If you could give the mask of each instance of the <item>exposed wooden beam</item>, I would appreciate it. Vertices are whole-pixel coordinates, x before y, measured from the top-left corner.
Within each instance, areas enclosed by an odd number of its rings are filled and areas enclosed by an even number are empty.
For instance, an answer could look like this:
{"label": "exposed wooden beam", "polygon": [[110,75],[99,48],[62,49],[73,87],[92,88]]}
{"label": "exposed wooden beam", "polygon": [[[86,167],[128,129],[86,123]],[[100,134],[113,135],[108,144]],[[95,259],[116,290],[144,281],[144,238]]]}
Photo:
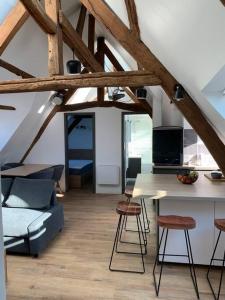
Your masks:
{"label": "exposed wooden beam", "polygon": [[132,31],[136,38],[140,38],[140,30],[138,20],[137,12],[136,7],[135,0],[125,0],[125,2],[127,10],[128,18],[130,26],[131,31]]}
{"label": "exposed wooden beam", "polygon": [[50,34],[54,34],[57,32],[57,28],[56,24],[46,13],[40,2],[37,0],[20,0],[23,4],[32,17],[33,17],[38,24],[46,33]]}
{"label": "exposed wooden beam", "polygon": [[112,101],[105,101],[100,103],[99,101],[90,101],[92,102],[76,103],[78,104],[65,105],[61,107],[61,111],[64,112],[71,111],[75,111],[89,108],[102,107],[115,107],[119,109],[137,112],[143,112],[143,109],[140,105],[136,104],[129,104],[120,102]]}
{"label": "exposed wooden beam", "polygon": [[82,64],[90,70],[88,71],[95,72],[100,72],[102,71],[102,67],[94,57],[90,50],[87,47],[83,41],[80,36],[73,27],[69,21],[65,16],[61,10],[59,13],[59,21],[62,27],[63,32],[66,36],[73,48],[79,60],[81,60]]}
{"label": "exposed wooden beam", "polygon": [[[104,46],[105,42],[105,38],[103,37],[98,37],[97,40],[97,59],[102,67],[103,71],[105,71],[105,66],[104,68],[105,61]],[[97,98],[99,102],[104,102],[105,90],[104,86],[103,88],[98,88],[97,91]]]}
{"label": "exposed wooden beam", "polygon": [[162,80],[162,86],[169,97],[175,104],[183,114],[193,128],[201,138],[225,175],[225,146],[224,144],[212,126],[208,121],[205,116],[190,96],[187,94],[184,100],[178,102],[173,100],[174,92],[174,87],[177,81],[160,62],[143,42],[138,39],[135,39],[132,33],[122,21],[117,16],[103,0],[80,0],[86,6],[88,10],[99,22],[103,24],[139,64],[147,70],[152,71]]}
{"label": "exposed wooden beam", "polygon": [[95,19],[90,13],[88,16],[88,47],[92,54],[94,54],[95,35]]}
{"label": "exposed wooden beam", "polygon": [[117,71],[124,71],[124,69],[115,56],[107,45],[105,43],[104,48],[105,54],[108,58],[114,67]]}
{"label": "exposed wooden beam", "polygon": [[2,55],[2,54],[10,42],[28,18],[29,14],[25,8],[22,4],[23,3],[18,2],[14,8],[13,8],[0,26],[0,55]]}
{"label": "exposed wooden beam", "polygon": [[220,0],[223,5],[225,6],[225,0]]}
{"label": "exposed wooden beam", "polygon": [[0,105],[0,110],[16,110],[16,108],[12,106]]}
{"label": "exposed wooden beam", "polygon": [[45,0],[45,8],[47,16],[57,24],[56,28],[56,32],[53,34],[48,34],[48,71],[50,76],[58,75],[64,73],[63,66],[63,48],[62,31],[58,21],[58,13],[60,8],[60,0]]}
{"label": "exposed wooden beam", "polygon": [[[140,100],[136,97],[135,92],[136,89],[134,87],[130,87],[128,88],[124,88],[125,91],[131,98],[135,103],[139,103],[143,108],[149,115],[152,119],[152,107],[145,101],[138,101]],[[105,54],[111,62],[116,70],[119,71],[124,71],[124,69],[114,55],[106,44],[105,43],[104,48]]]}
{"label": "exposed wooden beam", "polygon": [[[133,34],[136,39],[141,39],[138,18],[136,7],[135,0],[125,0],[125,4],[126,4],[127,11],[130,27],[131,30]],[[142,69],[141,65],[137,63],[139,71],[140,70]]]}
{"label": "exposed wooden beam", "polygon": [[138,86],[147,85],[151,86],[160,85],[161,81],[153,74],[148,72],[142,71],[129,71],[127,72],[103,72],[75,75],[59,76],[40,78],[35,78],[19,80],[9,80],[0,82],[0,94],[10,93],[33,92],[48,91],[57,90],[72,89],[88,87],[116,87],[121,86],[121,87],[130,85],[131,86]]}
{"label": "exposed wooden beam", "polygon": [[86,13],[87,10],[85,6],[83,5],[81,5],[80,12],[76,28],[77,33],[82,37],[84,27],[85,23]]}
{"label": "exposed wooden beam", "polygon": [[26,72],[11,64],[1,59],[0,60],[0,67],[1,67],[7,70],[12,73],[16,74],[16,75],[21,77],[24,78],[34,78],[34,76]]}

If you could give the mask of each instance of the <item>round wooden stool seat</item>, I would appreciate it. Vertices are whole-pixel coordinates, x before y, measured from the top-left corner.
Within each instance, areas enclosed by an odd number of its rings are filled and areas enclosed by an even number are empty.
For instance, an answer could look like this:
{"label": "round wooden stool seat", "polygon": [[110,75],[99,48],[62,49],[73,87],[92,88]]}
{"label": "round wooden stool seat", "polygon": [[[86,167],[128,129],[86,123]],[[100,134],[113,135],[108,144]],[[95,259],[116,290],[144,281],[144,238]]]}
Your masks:
{"label": "round wooden stool seat", "polygon": [[192,229],[196,227],[196,223],[194,219],[191,217],[185,217],[173,215],[169,215],[165,216],[159,216],[157,220],[159,226],[165,228],[170,229],[185,230]]}
{"label": "round wooden stool seat", "polygon": [[141,213],[141,207],[139,203],[132,202],[128,203],[127,201],[120,201],[117,205],[116,212],[121,215],[134,216],[140,215]]}
{"label": "round wooden stool seat", "polygon": [[215,219],[214,223],[217,228],[218,229],[225,232],[225,219]]}

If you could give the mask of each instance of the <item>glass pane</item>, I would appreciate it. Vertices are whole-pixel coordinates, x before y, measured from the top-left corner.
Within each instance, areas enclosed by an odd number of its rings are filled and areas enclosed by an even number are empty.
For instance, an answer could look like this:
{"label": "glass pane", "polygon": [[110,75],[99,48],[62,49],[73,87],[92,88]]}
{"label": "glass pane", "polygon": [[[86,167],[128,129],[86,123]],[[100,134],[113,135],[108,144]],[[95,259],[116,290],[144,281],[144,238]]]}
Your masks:
{"label": "glass pane", "polygon": [[15,5],[17,1],[18,0],[0,0],[0,22],[1,24],[10,11]]}
{"label": "glass pane", "polygon": [[[141,158],[141,173],[147,173],[151,172],[152,166],[152,121],[147,114],[129,114],[125,116],[125,121],[124,125],[125,133],[125,138],[124,142],[125,142],[124,148],[125,152],[125,169],[127,170],[129,162],[129,158]],[[127,176],[128,178],[128,173]]]}

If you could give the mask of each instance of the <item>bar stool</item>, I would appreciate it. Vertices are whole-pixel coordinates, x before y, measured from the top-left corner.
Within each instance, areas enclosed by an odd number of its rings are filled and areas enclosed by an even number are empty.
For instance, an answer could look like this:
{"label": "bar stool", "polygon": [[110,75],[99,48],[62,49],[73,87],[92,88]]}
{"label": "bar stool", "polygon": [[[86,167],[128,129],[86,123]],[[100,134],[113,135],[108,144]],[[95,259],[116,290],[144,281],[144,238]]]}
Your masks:
{"label": "bar stool", "polygon": [[[215,219],[214,223],[216,228],[220,231],[219,232],[215,246],[210,263],[207,273],[207,279],[209,283],[210,287],[214,297],[214,299],[219,300],[220,296],[222,282],[224,270],[225,260],[225,250],[224,252],[223,259],[219,259],[215,258],[215,255],[219,241],[221,236],[221,232],[225,232],[225,219]],[[213,261],[218,261],[222,262],[222,263],[219,286],[217,296],[213,288],[209,278],[209,274],[212,268],[212,265]]]}
{"label": "bar stool", "polygon": [[[128,203],[126,202],[128,201],[120,201],[117,206],[116,211],[119,216],[119,220],[118,223],[115,237],[111,256],[110,260],[109,269],[111,271],[115,271],[131,273],[137,273],[141,274],[145,273],[144,256],[147,251],[145,242],[143,243],[142,244],[142,239],[144,242],[144,236],[141,222],[140,217],[141,211],[141,207],[139,203],[132,202]],[[127,216],[132,216],[136,217],[137,227],[138,236],[139,240],[140,252],[136,252],[118,251],[118,244],[119,240],[120,232],[122,229],[122,220]],[[120,269],[115,269],[111,267],[113,258],[115,251],[116,253],[125,254],[133,254],[140,255],[141,257],[142,267],[142,271],[140,271],[132,270],[132,271]]]}
{"label": "bar stool", "polygon": [[[197,297],[199,300],[199,295],[197,282],[193,258],[191,246],[189,234],[189,230],[194,228],[196,227],[196,223],[194,219],[190,217],[185,217],[179,216],[169,215],[167,216],[159,216],[157,220],[158,226],[163,228],[163,230],[161,236],[157,255],[155,261],[153,271],[154,282],[156,294],[158,297],[159,293],[159,292],[164,261],[165,256],[178,256],[187,257],[189,265],[190,271],[191,276]],[[169,229],[178,230],[184,230],[187,251],[187,255],[179,255],[167,254],[165,253],[166,249],[168,235]],[[155,274],[156,266],[159,260],[159,256],[163,256],[162,257],[160,272],[159,276],[158,285],[157,283]],[[164,235],[164,234],[166,230],[165,240],[163,250],[163,254],[159,253]]]}
{"label": "bar stool", "polygon": [[[146,207],[145,200],[144,198],[140,198],[141,209],[142,213],[142,217],[143,225],[145,233],[149,233],[150,231],[150,222],[148,216]],[[134,185],[132,185],[128,183],[126,186],[124,194],[127,198],[127,202],[130,203],[133,193]],[[123,223],[123,227],[125,230],[126,231],[131,231],[136,232],[135,230],[127,229],[127,215]]]}

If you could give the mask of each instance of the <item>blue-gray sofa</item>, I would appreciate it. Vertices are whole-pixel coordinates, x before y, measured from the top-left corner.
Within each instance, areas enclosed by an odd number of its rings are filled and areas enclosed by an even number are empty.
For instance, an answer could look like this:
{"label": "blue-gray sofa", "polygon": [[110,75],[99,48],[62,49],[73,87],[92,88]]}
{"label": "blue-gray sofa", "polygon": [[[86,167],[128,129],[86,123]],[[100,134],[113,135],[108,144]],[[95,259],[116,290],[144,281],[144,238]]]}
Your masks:
{"label": "blue-gray sofa", "polygon": [[33,256],[37,256],[47,247],[49,243],[57,234],[63,228],[64,222],[63,206],[56,201],[55,186],[54,181],[46,179],[37,179],[15,178],[14,180],[11,178],[2,178],[1,181],[2,182],[1,197],[3,221],[3,229],[5,249],[11,253],[19,253],[28,254]]}

